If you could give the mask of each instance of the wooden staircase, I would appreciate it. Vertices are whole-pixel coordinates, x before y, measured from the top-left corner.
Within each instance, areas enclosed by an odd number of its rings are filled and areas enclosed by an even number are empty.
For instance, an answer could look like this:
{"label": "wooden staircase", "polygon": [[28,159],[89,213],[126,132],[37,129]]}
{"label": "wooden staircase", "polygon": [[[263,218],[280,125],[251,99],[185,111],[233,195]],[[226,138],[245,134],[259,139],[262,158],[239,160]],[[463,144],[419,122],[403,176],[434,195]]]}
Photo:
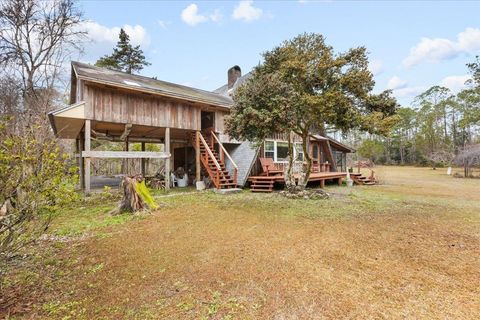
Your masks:
{"label": "wooden staircase", "polygon": [[370,177],[366,177],[364,176],[360,173],[351,173],[350,176],[354,183],[358,185],[375,185],[376,183],[376,181],[373,175]]}
{"label": "wooden staircase", "polygon": [[275,180],[275,176],[256,176],[251,178],[250,179],[250,187],[252,192],[272,192]]}
{"label": "wooden staircase", "polygon": [[[200,148],[200,158],[203,166],[215,187],[218,189],[226,189],[235,188],[237,185],[237,175],[238,169],[236,165],[233,161],[221,142],[218,139],[214,132],[204,133],[198,131],[195,134],[191,135],[192,144],[195,149]],[[226,168],[225,163],[225,156],[231,161],[233,168],[233,173],[231,176]],[[215,143],[216,141],[219,147],[219,153],[214,149]]]}

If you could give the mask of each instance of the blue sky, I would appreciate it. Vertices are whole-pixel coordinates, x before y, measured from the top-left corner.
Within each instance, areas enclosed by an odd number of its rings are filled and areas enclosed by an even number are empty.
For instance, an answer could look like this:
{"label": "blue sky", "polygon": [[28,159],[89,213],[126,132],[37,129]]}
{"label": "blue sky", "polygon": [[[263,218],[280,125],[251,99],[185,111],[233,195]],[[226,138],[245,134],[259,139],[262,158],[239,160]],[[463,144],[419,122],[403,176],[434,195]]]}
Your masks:
{"label": "blue sky", "polygon": [[375,90],[394,89],[394,94],[404,106],[409,105],[414,97],[432,85],[445,85],[458,92],[469,75],[465,64],[474,60],[475,55],[480,54],[480,2],[443,1],[439,2],[349,1],[308,1],[81,1],[80,6],[87,21],[85,25],[92,41],[86,45],[85,52],[79,60],[92,63],[101,55],[110,53],[117,40],[119,28],[124,27],[130,35],[133,43],[140,44],[152,65],[142,71],[143,75],[208,90],[212,90],[226,83],[226,70],[237,63],[245,74],[262,59],[261,53],[300,33],[307,32],[321,33],[335,50],[342,51],[355,46],[364,46],[368,49],[372,71],[375,75],[376,85]]}

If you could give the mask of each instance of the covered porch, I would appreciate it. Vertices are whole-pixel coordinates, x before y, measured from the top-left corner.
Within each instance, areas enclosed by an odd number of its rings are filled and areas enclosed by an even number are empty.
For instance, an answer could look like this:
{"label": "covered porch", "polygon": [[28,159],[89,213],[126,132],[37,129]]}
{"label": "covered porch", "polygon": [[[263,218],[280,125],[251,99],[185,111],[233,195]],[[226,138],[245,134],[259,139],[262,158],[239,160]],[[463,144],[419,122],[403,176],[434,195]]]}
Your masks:
{"label": "covered porch", "polygon": [[[52,126],[58,138],[74,139],[76,148],[75,155],[78,163],[81,189],[88,193],[94,188],[102,187],[102,181],[107,185],[111,185],[116,181],[110,176],[101,178],[95,178],[98,162],[117,159],[122,162],[120,175],[133,175],[140,174],[145,177],[152,176],[161,173],[163,180],[162,186],[169,190],[171,183],[171,172],[180,167],[184,168],[189,183],[201,180],[201,171],[200,156],[192,144],[191,136],[195,135],[195,130],[165,127],[148,126],[129,123],[125,124],[105,121],[85,119],[85,103],[79,103],[56,111],[49,114]],[[110,142],[114,150],[107,150],[101,147]]]}

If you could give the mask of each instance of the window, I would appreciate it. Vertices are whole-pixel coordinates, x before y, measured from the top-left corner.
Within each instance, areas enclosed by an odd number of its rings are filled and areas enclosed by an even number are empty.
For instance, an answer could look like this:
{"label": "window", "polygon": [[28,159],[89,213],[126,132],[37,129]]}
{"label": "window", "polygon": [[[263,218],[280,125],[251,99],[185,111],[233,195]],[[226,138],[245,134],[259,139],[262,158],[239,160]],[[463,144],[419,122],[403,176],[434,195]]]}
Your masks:
{"label": "window", "polygon": [[315,144],[313,144],[312,151],[312,155],[315,160],[316,160],[320,158],[318,153],[319,151],[318,146],[315,142]]}
{"label": "window", "polygon": [[[288,162],[288,142],[278,141],[270,141],[266,140],[264,144],[264,158],[272,158],[276,162]],[[294,143],[294,151],[297,161],[304,161],[304,155],[302,145],[301,143]]]}
{"label": "window", "polygon": [[288,143],[286,142],[276,142],[276,161],[279,162],[284,162],[288,161]]}
{"label": "window", "polygon": [[267,158],[272,158],[275,162],[275,145],[274,141],[265,141],[264,150],[264,157]]}
{"label": "window", "polygon": [[303,147],[301,143],[295,143],[295,155],[297,159],[297,161],[302,161],[304,160],[304,156]]}

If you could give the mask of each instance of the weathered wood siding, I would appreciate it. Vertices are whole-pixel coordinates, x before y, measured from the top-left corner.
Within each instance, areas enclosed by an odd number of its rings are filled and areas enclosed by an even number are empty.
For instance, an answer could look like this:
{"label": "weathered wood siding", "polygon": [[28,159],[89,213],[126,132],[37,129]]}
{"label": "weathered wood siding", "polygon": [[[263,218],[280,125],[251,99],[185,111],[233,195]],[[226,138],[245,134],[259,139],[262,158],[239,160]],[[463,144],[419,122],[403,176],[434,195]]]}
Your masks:
{"label": "weathered wood siding", "polygon": [[225,117],[227,114],[227,112],[221,111],[216,111],[215,116],[215,131],[222,134],[225,133]]}
{"label": "weathered wood siding", "polygon": [[84,98],[86,101],[86,118],[93,120],[117,123],[130,123],[140,125],[175,128],[193,130],[199,130],[201,126],[200,121],[200,108],[187,103],[183,103],[159,97],[151,97],[143,94],[131,93],[117,90],[113,90],[101,87],[86,85],[84,88]]}

